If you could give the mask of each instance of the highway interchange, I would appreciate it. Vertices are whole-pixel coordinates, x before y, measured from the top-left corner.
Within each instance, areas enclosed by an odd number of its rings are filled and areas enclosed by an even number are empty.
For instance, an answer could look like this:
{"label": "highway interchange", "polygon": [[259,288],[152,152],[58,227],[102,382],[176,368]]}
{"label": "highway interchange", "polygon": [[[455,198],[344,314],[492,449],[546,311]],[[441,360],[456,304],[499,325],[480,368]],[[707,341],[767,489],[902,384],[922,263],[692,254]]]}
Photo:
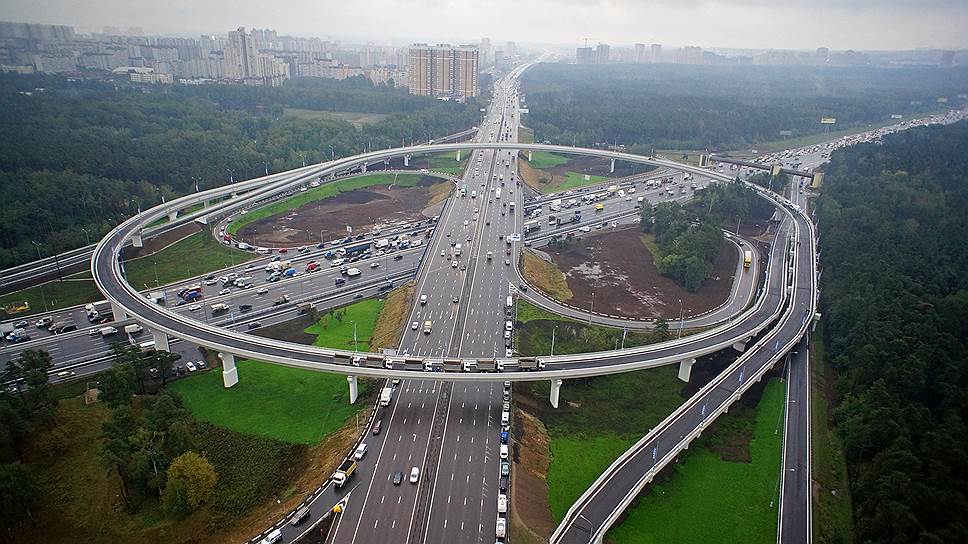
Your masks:
{"label": "highway interchange", "polygon": [[[515,145],[505,148],[475,150],[462,182],[468,185],[468,196],[450,198],[427,248],[402,252],[400,261],[387,259],[373,275],[363,260],[364,276],[336,290],[332,282],[340,272],[330,268],[271,284],[269,294],[255,294],[258,288],[217,295],[220,285],[208,286],[200,314],[184,306],[172,310],[196,321],[241,328],[258,318],[263,325],[288,319],[297,310],[292,303],[277,309],[272,302],[281,295],[339,306],[358,294],[372,296],[387,279],[403,280],[417,272],[416,298],[428,294],[426,305],[415,302],[397,353],[413,357],[507,359],[503,325],[509,286],[521,283],[516,264],[521,244],[506,244],[504,235],[521,232],[521,213],[500,213],[516,187]],[[496,376],[470,381],[444,382],[426,379],[409,372],[399,372],[406,379],[397,386],[391,407],[377,410],[372,422],[381,422],[381,434],[363,434],[370,448],[349,488],[313,504],[316,517],[344,495],[349,506],[332,533],[332,542],[406,541],[411,542],[475,542],[493,539],[500,468],[497,452],[504,388],[501,379],[557,379],[558,373],[538,372],[524,376]],[[752,300],[736,296],[736,306],[723,311],[736,317],[728,326],[732,338],[757,339],[738,361],[686,403],[624,456],[580,499],[556,533],[556,542],[585,542],[606,530],[624,508],[623,502],[655,472],[641,473],[644,466],[658,467],[669,460],[714,417],[796,343],[809,326],[816,299],[812,226],[804,216],[788,212],[770,252],[763,278],[766,285],[753,307],[741,312]],[[609,372],[640,368],[644,357],[659,365],[687,358],[691,344],[707,350],[729,346],[723,330],[714,329],[689,340],[608,355]],[[525,65],[497,83],[493,103],[478,134],[479,142],[517,141],[516,78]],[[42,339],[23,345],[48,349],[62,365],[107,354],[107,342],[88,335],[82,310],[67,311],[79,326],[78,332]],[[790,494],[790,504],[809,504],[809,460],[802,455],[806,448],[787,438],[791,461],[808,469],[784,474],[784,489],[800,489],[801,496]],[[602,356],[548,359],[548,369],[590,370],[589,376],[601,372]],[[213,319],[204,308],[221,300],[234,306],[252,304],[252,311]],[[790,400],[808,381],[794,379],[794,368],[805,368],[803,345],[789,363]],[[419,484],[394,486],[389,478],[398,470],[408,473],[413,465],[421,468]],[[781,513],[781,537],[784,542],[802,538],[804,523],[789,522],[793,536],[786,537]],[[784,288],[789,280],[784,258],[796,263],[791,292]],[[19,347],[0,349],[0,362],[16,357]],[[290,541],[304,530],[285,525],[284,541]],[[756,281],[733,287],[752,296]],[[805,419],[786,426],[788,433],[808,426]],[[452,265],[456,243],[464,245],[456,268]],[[189,354],[196,344],[179,341],[177,349]],[[803,205],[801,194],[793,190],[790,205]],[[523,207],[520,188],[514,194],[519,211]],[[166,289],[168,301],[176,300],[174,286]],[[423,322],[432,321],[432,333],[423,334]],[[504,178],[502,199],[492,197]],[[325,356],[314,366],[330,369]],[[107,273],[95,260],[95,275]],[[394,375],[381,369],[368,375]],[[247,264],[233,268],[245,275]],[[125,238],[120,228],[113,243]]]}

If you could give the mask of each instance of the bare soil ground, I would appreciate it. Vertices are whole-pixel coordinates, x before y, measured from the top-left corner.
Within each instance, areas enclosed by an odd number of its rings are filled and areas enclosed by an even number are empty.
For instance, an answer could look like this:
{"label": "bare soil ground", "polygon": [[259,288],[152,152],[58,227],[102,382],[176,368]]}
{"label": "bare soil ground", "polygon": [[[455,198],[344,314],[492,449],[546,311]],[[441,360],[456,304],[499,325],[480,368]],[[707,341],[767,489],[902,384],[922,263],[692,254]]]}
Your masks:
{"label": "bare soil ground", "polygon": [[441,194],[446,195],[453,184],[435,177],[424,177],[417,187],[400,187],[374,186],[338,194],[332,197],[307,204],[289,212],[270,217],[247,225],[238,233],[240,237],[256,245],[273,246],[314,243],[331,240],[346,235],[345,227],[349,225],[358,233],[430,217],[438,213],[442,201]]}
{"label": "bare soil ground", "polygon": [[548,488],[546,477],[550,461],[550,439],[542,422],[529,413],[519,409],[515,415],[515,427],[517,431],[514,442],[514,465],[511,505],[512,516],[516,523],[511,530],[520,530],[525,534],[516,536],[515,540],[530,541],[548,541],[555,527],[548,502]]}
{"label": "bare soil ground", "polygon": [[655,317],[678,318],[680,299],[686,316],[708,311],[728,300],[738,256],[732,247],[724,240],[712,274],[696,292],[690,292],[671,279],[660,274],[656,268],[651,254],[642,242],[640,233],[636,225],[614,229],[603,229],[574,240],[569,247],[563,250],[544,248],[564,273],[573,296],[569,303],[580,308],[591,308],[594,297],[594,311],[617,315],[641,318]]}

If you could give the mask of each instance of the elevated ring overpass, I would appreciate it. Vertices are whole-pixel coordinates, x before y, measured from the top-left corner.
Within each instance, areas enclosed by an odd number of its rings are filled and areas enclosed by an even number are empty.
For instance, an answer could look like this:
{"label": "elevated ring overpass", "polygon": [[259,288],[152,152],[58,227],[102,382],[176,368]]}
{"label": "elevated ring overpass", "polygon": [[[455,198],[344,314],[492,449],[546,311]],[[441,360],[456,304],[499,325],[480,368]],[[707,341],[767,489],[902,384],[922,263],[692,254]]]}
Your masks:
{"label": "elevated ring overpass", "polygon": [[[171,312],[147,300],[125,281],[119,253],[127,241],[137,239],[147,224],[166,215],[171,206],[185,207],[240,191],[240,187],[259,187],[242,198],[227,200],[179,219],[205,222],[209,216],[243,207],[249,201],[303,182],[315,176],[323,176],[390,158],[418,153],[455,151],[462,149],[538,150],[569,154],[579,154],[655,165],[698,174],[725,182],[734,181],[731,177],[671,161],[612,151],[542,144],[469,143],[437,144],[381,150],[294,170],[289,177],[261,186],[253,181],[196,193],[148,210],[122,223],[97,244],[92,257],[92,273],[98,287],[114,307],[117,317],[125,314],[136,317],[155,334],[157,347],[164,349],[169,334],[223,352],[223,380],[227,387],[238,382],[235,356],[242,356],[294,367],[349,375],[352,391],[356,376],[389,377],[457,381],[552,380],[552,402],[557,405],[557,391],[562,379],[632,371],[667,364],[680,363],[680,376],[687,380],[694,358],[732,346],[742,350],[747,342],[780,317],[789,287],[786,244],[774,242],[767,267],[767,280],[756,303],[731,321],[713,329],[676,340],[624,350],[539,358],[537,362],[520,359],[498,360],[503,372],[428,372],[434,359],[396,358],[402,365],[384,369],[385,356],[340,350],[330,350],[258,337],[214,327]],[[761,196],[768,198],[790,218],[806,219],[783,199],[760,189]],[[350,363],[355,356],[380,364],[354,366]],[[535,371],[515,372],[524,363],[533,363]],[[778,237],[787,233],[779,228]]]}

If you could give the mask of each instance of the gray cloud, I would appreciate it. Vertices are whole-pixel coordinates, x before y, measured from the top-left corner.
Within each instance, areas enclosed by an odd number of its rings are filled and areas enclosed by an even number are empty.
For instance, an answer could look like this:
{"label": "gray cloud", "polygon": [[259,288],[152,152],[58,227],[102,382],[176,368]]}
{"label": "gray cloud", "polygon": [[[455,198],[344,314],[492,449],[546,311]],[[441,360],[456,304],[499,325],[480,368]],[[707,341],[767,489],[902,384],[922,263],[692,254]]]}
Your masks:
{"label": "gray cloud", "polygon": [[127,0],[0,0],[0,19],[22,21],[72,24],[80,30],[100,30],[103,26],[140,27],[151,33],[189,35],[224,32],[239,26],[276,28],[281,33],[377,42],[436,41],[469,42],[487,35],[495,41],[513,40],[524,43],[580,44],[586,38],[618,45],[639,42],[656,42],[673,45],[694,44],[706,47],[775,48],[895,49],[932,46],[968,47],[968,4],[963,0],[581,0],[490,0],[486,2],[443,0],[362,0],[355,2],[324,0],[279,0],[270,3],[239,0],[177,0],[134,2]]}

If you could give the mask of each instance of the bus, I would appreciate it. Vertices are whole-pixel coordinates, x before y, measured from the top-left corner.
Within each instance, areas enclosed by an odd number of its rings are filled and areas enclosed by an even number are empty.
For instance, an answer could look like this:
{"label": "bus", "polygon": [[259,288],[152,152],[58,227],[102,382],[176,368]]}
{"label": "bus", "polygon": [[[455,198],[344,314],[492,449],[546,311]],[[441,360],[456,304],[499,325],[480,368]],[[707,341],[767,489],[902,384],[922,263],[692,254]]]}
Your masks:
{"label": "bus", "polygon": [[752,263],[752,253],[750,250],[746,250],[744,254],[744,268],[749,269]]}

